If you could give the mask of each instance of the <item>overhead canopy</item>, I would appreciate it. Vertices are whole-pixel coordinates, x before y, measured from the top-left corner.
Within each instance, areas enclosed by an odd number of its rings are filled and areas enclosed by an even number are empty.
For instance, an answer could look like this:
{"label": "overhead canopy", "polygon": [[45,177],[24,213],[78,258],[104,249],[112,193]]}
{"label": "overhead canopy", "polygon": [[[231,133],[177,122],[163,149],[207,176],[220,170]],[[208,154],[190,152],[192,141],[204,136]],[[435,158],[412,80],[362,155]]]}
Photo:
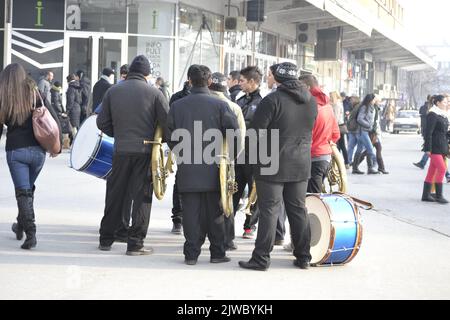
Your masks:
{"label": "overhead canopy", "polygon": [[343,26],[343,48],[353,51],[366,51],[370,52],[376,61],[390,62],[394,66],[402,68],[411,67],[432,68],[437,69],[437,64],[416,46],[403,31],[390,29],[377,19],[370,15],[365,8],[364,8],[355,1],[347,0],[299,0],[276,11],[266,13],[276,15],[280,22],[289,23],[307,23],[314,24],[320,29]]}

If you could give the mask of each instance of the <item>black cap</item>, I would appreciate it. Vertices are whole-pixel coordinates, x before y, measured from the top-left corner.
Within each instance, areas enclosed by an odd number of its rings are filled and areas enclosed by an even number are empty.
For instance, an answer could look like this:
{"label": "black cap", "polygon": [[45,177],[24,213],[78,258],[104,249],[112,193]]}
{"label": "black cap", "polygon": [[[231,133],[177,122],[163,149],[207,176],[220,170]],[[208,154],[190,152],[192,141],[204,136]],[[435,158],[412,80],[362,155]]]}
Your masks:
{"label": "black cap", "polygon": [[132,73],[139,73],[145,75],[143,76],[147,76],[152,73],[150,62],[147,57],[143,55],[139,55],[134,58],[129,67],[129,72]]}
{"label": "black cap", "polygon": [[286,81],[295,80],[299,79],[298,78],[298,70],[296,65],[292,63],[288,62],[285,62],[280,64],[276,70],[274,77],[277,82],[282,83]]}
{"label": "black cap", "polygon": [[102,74],[109,77],[110,76],[113,74],[114,74],[114,70],[113,70],[110,68],[107,67],[103,69]]}

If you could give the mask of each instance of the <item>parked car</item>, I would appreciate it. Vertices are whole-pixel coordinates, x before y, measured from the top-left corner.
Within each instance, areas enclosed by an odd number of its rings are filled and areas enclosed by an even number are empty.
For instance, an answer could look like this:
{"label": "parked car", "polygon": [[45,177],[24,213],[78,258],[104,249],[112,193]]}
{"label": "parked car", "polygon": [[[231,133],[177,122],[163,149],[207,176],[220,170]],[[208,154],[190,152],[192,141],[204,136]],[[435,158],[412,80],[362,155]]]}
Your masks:
{"label": "parked car", "polygon": [[421,132],[420,127],[420,115],[418,111],[414,110],[402,110],[397,113],[396,118],[394,122],[393,129],[393,134],[397,134],[401,132],[414,132],[418,134],[422,133]]}

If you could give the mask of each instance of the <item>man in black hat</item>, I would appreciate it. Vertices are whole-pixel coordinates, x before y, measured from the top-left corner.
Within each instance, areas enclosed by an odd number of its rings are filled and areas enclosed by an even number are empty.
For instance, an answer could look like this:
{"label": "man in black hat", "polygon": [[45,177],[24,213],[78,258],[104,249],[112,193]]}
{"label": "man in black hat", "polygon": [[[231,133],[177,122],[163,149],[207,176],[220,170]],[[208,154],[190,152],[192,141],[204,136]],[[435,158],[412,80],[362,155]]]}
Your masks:
{"label": "man in black hat", "polygon": [[102,103],[102,109],[97,119],[97,125],[100,130],[115,139],[112,170],[107,182],[105,210],[100,229],[100,250],[109,251],[115,239],[115,231],[122,226],[127,218],[126,213],[131,211],[132,223],[128,230],[128,244],[126,254],[132,256],[152,254],[152,248],[144,248],[144,240],[146,236],[150,217],[153,190],[151,180],[151,155],[152,145],[144,142],[153,140],[156,126],[161,125],[164,130],[166,140],[168,136],[166,122],[169,108],[167,101],[158,89],[150,87],[147,82],[151,72],[150,64],[147,58],[142,55],[135,57],[129,68],[129,72],[126,80],[110,88],[106,93]]}
{"label": "man in black hat", "polygon": [[110,68],[104,68],[102,72],[102,76],[100,78],[95,84],[93,88],[92,107],[92,112],[95,110],[102,101],[104,96],[106,92],[114,83],[114,72],[115,71]]}
{"label": "man in black hat", "polygon": [[[243,268],[263,271],[268,269],[270,265],[270,254],[275,242],[277,220],[284,203],[290,226],[296,266],[302,269],[307,269],[311,260],[310,249],[310,225],[305,204],[306,192],[311,166],[311,147],[312,131],[317,113],[317,103],[306,87],[297,78],[297,67],[291,63],[281,63],[274,75],[277,86],[277,90],[263,99],[256,110],[250,127],[258,131],[259,143],[268,143],[267,150],[271,150],[272,146],[278,143],[279,171],[273,175],[265,170],[272,165],[263,164],[258,158],[258,163],[254,168],[258,201],[258,206],[260,211],[258,232],[252,257],[248,262],[240,261],[239,265]],[[272,130],[277,130],[279,134],[279,141],[272,141]],[[266,138],[262,140],[259,132],[264,129],[268,130]]]}
{"label": "man in black hat", "polygon": [[[170,141],[169,145],[174,152],[178,161],[177,182],[177,187],[182,199],[183,209],[183,227],[185,239],[184,249],[185,261],[186,265],[195,265],[207,235],[210,242],[210,263],[223,263],[231,260],[225,255],[224,230],[224,217],[220,207],[219,170],[217,163],[209,163],[204,157],[209,146],[203,138],[206,131],[219,131],[224,136],[227,129],[239,129],[236,117],[225,102],[211,95],[208,86],[211,82],[211,72],[208,67],[200,65],[192,65],[188,71],[188,78],[192,86],[191,94],[171,104],[168,120],[168,126],[173,138],[179,133],[181,137],[180,145],[186,149],[179,149],[178,140]],[[213,150],[209,150],[213,159],[218,159],[219,154],[215,154]],[[187,138],[182,132],[189,134]]]}

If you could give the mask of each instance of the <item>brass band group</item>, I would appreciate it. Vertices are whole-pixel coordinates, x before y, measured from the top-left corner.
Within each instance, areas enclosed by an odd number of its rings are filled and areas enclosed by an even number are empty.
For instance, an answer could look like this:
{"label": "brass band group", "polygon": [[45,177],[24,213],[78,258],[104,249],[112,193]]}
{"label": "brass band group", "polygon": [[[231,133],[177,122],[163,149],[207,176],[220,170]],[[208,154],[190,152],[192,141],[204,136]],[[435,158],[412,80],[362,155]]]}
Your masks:
{"label": "brass band group", "polygon": [[[249,260],[238,262],[241,268],[263,271],[269,269],[271,250],[285,240],[285,221],[287,217],[290,228],[290,244],[296,268],[308,269],[311,263],[311,226],[306,195],[320,195],[324,190],[324,181],[330,170],[334,145],[341,139],[342,128],[329,99],[314,76],[310,74],[300,75],[296,65],[288,62],[273,65],[267,70],[270,93],[263,98],[259,89],[264,74],[256,67],[250,66],[226,76],[203,65],[189,66],[183,90],[168,98],[161,89],[149,84],[152,72],[151,62],[142,54],[134,58],[124,73],[124,80],[114,85],[108,85],[102,98],[92,108],[96,112],[83,122],[73,139],[71,154],[72,167],[80,171],[87,168],[76,153],[87,156],[89,166],[111,163],[105,172],[92,174],[107,180],[104,214],[100,224],[99,250],[110,251],[115,241],[127,242],[127,256],[150,255],[154,249],[143,245],[148,231],[155,188],[166,188],[158,179],[167,175],[166,167],[155,173],[156,154],[162,153],[161,144],[166,142],[177,163],[173,196],[173,232],[184,233],[184,260],[187,265],[195,265],[201,253],[201,248],[208,236],[211,263],[229,263],[228,250],[236,250],[234,220],[246,191],[248,195],[243,237],[252,239],[256,234],[255,247]],[[35,248],[37,243],[34,204],[35,182],[44,164],[46,151],[35,137],[34,113],[37,108],[45,106],[60,126],[60,120],[51,103],[19,64],[10,64],[0,73],[0,138],[4,124],[8,127],[6,144],[7,160],[14,185],[19,214],[11,229],[19,241],[26,235],[22,249]],[[355,230],[349,245],[333,250],[334,237],[329,230],[323,257],[316,261],[326,261],[331,253],[352,250],[342,261],[350,261],[359,249],[362,232],[356,207],[347,200],[346,209],[351,218],[342,217],[342,223],[355,222]],[[368,134],[374,125],[374,114],[368,111],[376,97],[367,97],[366,113],[368,122],[358,121],[359,137],[367,133],[368,143],[360,148],[368,154],[369,173],[374,173],[376,158]],[[91,155],[85,129],[91,125],[95,132],[95,154]],[[105,69],[102,77],[107,78],[111,71]],[[108,152],[102,159],[103,148]],[[155,154],[155,146],[161,147]],[[58,138],[62,141],[61,129]],[[50,152],[53,157],[59,153]]]}

